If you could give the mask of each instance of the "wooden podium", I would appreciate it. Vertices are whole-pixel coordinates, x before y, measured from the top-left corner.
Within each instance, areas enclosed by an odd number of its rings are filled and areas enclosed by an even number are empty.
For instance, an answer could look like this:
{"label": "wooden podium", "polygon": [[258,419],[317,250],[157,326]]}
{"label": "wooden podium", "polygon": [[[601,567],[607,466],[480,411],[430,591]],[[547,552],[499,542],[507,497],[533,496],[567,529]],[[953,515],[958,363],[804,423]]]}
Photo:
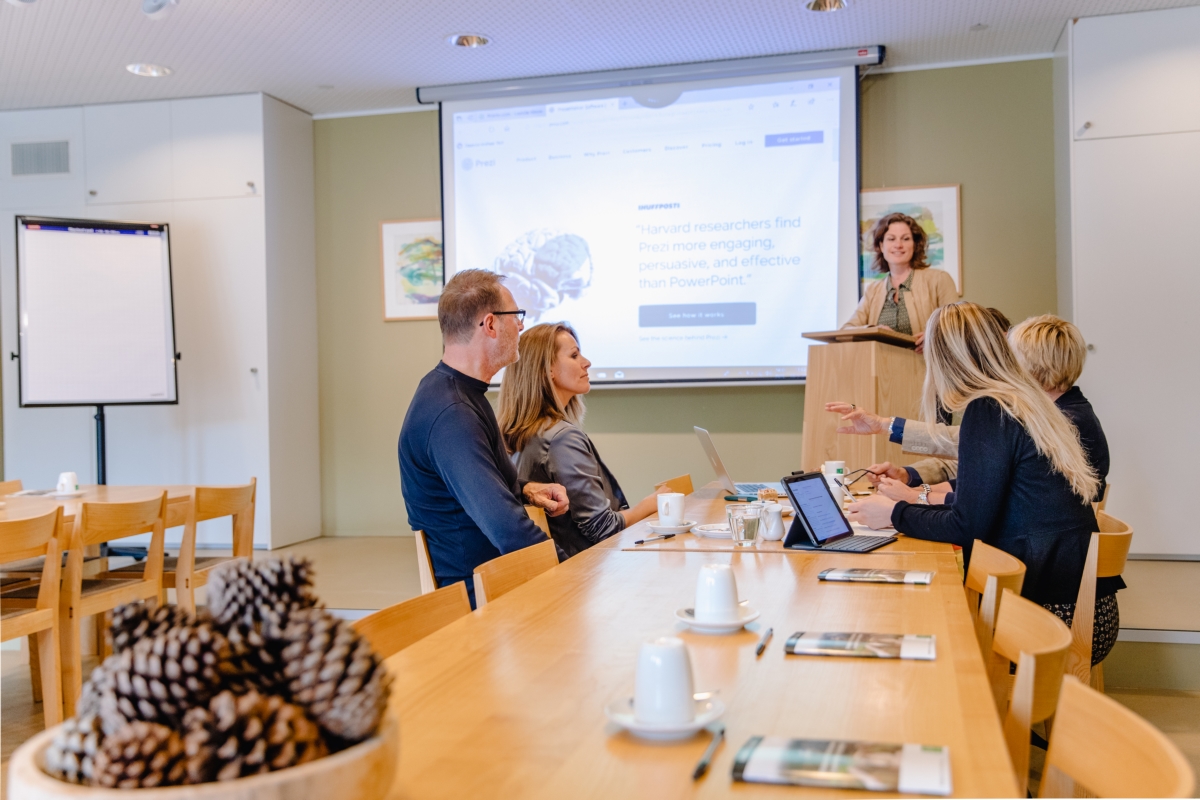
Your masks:
{"label": "wooden podium", "polygon": [[888,460],[898,466],[918,461],[923,456],[903,454],[899,445],[890,443],[885,435],[866,436],[838,434],[839,415],[824,411],[825,402],[845,401],[874,414],[918,419],[925,370],[924,358],[913,350],[913,338],[887,329],[870,327],[802,334],[807,338],[830,343],[809,348],[802,437],[801,463],[806,471],[817,471],[827,459],[845,461],[848,472]]}

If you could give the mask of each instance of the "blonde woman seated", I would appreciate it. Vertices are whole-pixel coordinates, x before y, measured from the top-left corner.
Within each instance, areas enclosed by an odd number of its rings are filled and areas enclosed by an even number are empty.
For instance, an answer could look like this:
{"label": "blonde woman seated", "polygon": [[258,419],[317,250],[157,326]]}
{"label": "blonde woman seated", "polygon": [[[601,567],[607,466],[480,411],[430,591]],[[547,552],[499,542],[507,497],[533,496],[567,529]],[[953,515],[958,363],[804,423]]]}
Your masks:
{"label": "blonde woman seated", "polygon": [[981,540],[1020,558],[1028,568],[1022,595],[1053,610],[1073,605],[1081,582],[1090,536],[1098,528],[1091,504],[1099,484],[1095,469],[1089,464],[1073,425],[1034,378],[1020,365],[1000,326],[981,306],[963,302],[933,311],[926,332],[926,379],[921,411],[925,420],[935,419],[939,404],[962,415],[958,446],[959,467],[954,504],[925,506],[876,495],[850,505],[851,519],[877,529],[891,525],[908,536],[960,545],[968,561],[973,540]]}
{"label": "blonde woman seated", "polygon": [[500,392],[498,420],[504,440],[516,463],[519,480],[541,481],[536,476],[555,476],[552,482],[565,486],[570,506],[568,514],[549,518],[551,536],[569,558],[654,513],[658,504],[654,493],[630,508],[616,479],[603,462],[594,444],[581,428],[585,408],[580,397],[590,391],[589,362],[582,354],[575,331],[564,323],[537,325],[524,332],[519,341],[519,360],[506,369]]}

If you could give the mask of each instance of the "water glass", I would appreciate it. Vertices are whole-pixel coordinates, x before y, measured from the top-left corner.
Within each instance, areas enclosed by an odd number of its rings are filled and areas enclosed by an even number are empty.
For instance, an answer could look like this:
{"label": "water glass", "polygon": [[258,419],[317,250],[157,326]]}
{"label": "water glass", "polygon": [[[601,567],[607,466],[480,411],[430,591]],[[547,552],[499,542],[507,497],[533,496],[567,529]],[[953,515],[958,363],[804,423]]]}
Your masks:
{"label": "water glass", "polygon": [[731,504],[726,507],[727,517],[731,532],[733,541],[736,547],[749,547],[754,545],[759,533],[762,507],[755,504]]}

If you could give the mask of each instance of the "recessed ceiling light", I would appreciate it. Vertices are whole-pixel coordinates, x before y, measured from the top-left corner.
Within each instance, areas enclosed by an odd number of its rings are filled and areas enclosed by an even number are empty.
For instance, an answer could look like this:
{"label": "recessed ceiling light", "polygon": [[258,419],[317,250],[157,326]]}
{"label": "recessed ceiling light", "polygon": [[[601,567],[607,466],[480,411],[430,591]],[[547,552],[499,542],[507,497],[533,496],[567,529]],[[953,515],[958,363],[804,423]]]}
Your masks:
{"label": "recessed ceiling light", "polygon": [[481,34],[455,34],[447,37],[446,42],[451,45],[468,48],[476,48],[486,46],[490,41],[489,37]]}
{"label": "recessed ceiling light", "polygon": [[841,10],[849,7],[851,0],[810,0],[805,6],[809,11],[824,12],[829,12]]}
{"label": "recessed ceiling light", "polygon": [[968,29],[973,32],[980,32],[988,29],[989,25],[982,23],[977,23],[973,25]]}
{"label": "recessed ceiling light", "polygon": [[171,14],[171,13],[178,4],[179,0],[142,0],[141,4],[143,13],[149,18],[156,21],[164,19]]}
{"label": "recessed ceiling light", "polygon": [[7,0],[10,4],[19,7],[28,6],[34,4],[37,0]]}
{"label": "recessed ceiling light", "polygon": [[138,76],[155,78],[168,76],[172,73],[172,69],[168,67],[147,63],[131,63],[125,68],[131,73]]}

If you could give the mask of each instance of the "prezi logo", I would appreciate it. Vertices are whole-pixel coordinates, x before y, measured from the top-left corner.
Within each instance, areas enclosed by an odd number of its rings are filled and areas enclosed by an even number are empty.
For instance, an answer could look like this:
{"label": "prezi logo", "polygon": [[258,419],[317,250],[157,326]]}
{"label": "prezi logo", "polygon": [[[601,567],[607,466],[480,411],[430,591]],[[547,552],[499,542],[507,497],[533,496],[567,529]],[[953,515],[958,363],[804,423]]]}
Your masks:
{"label": "prezi logo", "polygon": [[461,167],[464,171],[468,171],[472,169],[474,165],[474,161],[471,158],[467,158],[462,161]]}

